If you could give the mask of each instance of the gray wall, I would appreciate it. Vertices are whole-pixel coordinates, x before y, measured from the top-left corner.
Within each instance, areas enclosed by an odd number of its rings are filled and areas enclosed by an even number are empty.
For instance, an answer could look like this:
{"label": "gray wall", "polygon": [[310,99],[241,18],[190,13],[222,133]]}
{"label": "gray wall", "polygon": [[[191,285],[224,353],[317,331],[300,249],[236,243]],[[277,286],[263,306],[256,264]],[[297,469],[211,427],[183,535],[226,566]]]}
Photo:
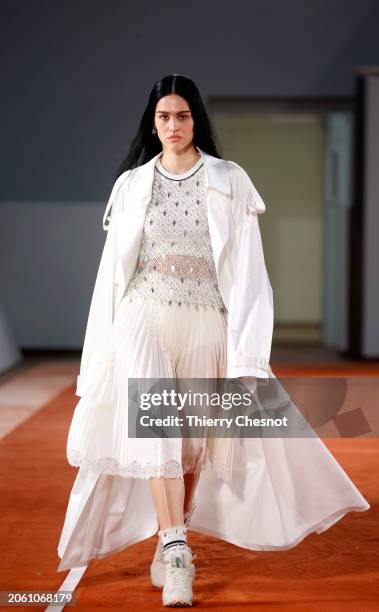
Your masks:
{"label": "gray wall", "polygon": [[[2,215],[0,241],[1,300],[21,346],[81,346],[89,302],[104,239],[100,231],[104,204],[111,190],[115,172],[134,135],[152,85],[159,78],[171,72],[186,73],[196,81],[205,100],[210,96],[335,96],[352,94],[354,69],[358,66],[379,63],[379,4],[373,0],[332,0],[242,1],[226,2],[218,0],[180,4],[175,0],[157,2],[143,1],[1,1],[1,142],[0,211]],[[53,283],[57,269],[61,272],[59,290]],[[32,313],[25,314],[32,304]]]}

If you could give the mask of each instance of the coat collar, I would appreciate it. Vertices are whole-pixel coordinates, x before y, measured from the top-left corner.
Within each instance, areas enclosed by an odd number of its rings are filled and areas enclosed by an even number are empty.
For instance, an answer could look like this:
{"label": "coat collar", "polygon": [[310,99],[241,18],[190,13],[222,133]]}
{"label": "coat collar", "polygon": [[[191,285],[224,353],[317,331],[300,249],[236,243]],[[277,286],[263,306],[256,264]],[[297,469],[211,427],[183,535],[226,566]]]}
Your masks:
{"label": "coat collar", "polygon": [[[119,176],[115,184],[105,210],[103,217],[103,230],[109,229],[109,214],[114,202],[118,190],[127,174],[129,174],[131,183],[128,193],[128,200],[132,203],[132,207],[142,205],[147,206],[151,198],[154,175],[154,170],[157,159],[162,155],[162,151],[147,162]],[[211,189],[230,197],[232,190],[225,160],[211,155],[196,146],[196,148],[201,154],[204,160],[207,191]]]}
{"label": "coat collar", "polygon": [[[196,148],[201,154],[204,160],[205,168],[206,181],[208,189],[214,189],[226,195],[231,196],[231,184],[225,166],[225,160],[212,156],[196,146]],[[160,152],[146,163],[138,167],[134,171],[136,174],[135,179],[137,183],[146,186],[145,198],[150,198],[154,173],[154,169],[157,159],[163,154]]]}

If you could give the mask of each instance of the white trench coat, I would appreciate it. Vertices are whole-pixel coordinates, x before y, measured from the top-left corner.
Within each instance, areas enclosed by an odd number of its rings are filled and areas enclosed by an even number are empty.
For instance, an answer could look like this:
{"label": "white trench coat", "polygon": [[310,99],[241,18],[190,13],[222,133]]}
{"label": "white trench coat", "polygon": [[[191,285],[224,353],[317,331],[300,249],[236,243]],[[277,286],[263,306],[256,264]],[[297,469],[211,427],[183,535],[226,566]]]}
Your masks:
{"label": "white trench coat", "polygon": [[[319,438],[309,439],[252,439],[235,449],[237,470],[231,487],[210,470],[202,471],[195,495],[196,508],[192,517],[191,529],[221,538],[237,545],[254,550],[273,550],[290,548],[312,531],[320,533],[350,510],[366,510],[369,505]],[[220,293],[227,310],[227,378],[254,377],[276,379],[269,365],[273,328],[273,293],[266,269],[257,215],[265,212],[265,204],[246,172],[235,162],[220,159],[201,151],[204,158],[207,187],[207,207],[209,231]],[[145,164],[123,173],[115,182],[104,215],[103,226],[107,234],[92,297],[77,385],[76,393],[80,398],[96,379],[106,360],[115,312],[134,274],[142,239],[145,215],[151,196],[157,155]],[[58,571],[85,567],[92,558],[101,558],[151,536],[159,530],[148,480],[95,473],[81,466],[72,489],[58,549],[61,561]]]}

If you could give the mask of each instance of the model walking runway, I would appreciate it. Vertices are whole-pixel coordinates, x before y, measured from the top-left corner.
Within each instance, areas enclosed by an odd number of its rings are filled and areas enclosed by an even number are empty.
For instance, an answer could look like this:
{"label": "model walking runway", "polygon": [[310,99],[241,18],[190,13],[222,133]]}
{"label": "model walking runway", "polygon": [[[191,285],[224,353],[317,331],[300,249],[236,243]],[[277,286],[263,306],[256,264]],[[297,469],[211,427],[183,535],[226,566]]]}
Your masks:
{"label": "model walking runway", "polygon": [[[162,568],[163,605],[191,605],[194,574],[193,554],[185,538],[189,528],[251,550],[278,550],[293,547],[311,532],[321,533],[350,510],[363,511],[370,506],[319,437],[197,438],[129,438],[129,379],[176,379],[179,389],[186,379],[238,379],[250,386],[260,377],[277,381],[269,364],[273,322],[273,296],[264,261],[258,218],[266,207],[246,172],[234,162],[222,160],[194,143],[191,97],[199,94],[188,78],[174,74],[163,82],[167,92],[150,104],[154,112],[153,139],[158,137],[163,146],[153,145],[144,163],[123,169],[111,194],[105,216],[108,233],[91,304],[78,387],[80,399],[75,408],[67,443],[68,463],[80,468],[71,493],[59,547],[60,570],[88,565],[91,559],[102,558],[160,531],[153,567],[156,573]],[[165,166],[179,163],[189,167],[176,173]],[[199,118],[206,133],[208,121]]]}

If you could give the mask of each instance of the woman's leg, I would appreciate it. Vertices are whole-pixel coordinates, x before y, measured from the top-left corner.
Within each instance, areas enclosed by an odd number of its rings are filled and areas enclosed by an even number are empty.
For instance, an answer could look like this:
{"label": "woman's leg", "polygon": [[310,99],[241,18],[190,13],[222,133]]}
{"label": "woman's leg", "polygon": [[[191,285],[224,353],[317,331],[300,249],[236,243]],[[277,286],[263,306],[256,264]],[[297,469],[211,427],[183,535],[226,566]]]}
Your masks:
{"label": "woman's leg", "polygon": [[170,527],[184,524],[184,511],[183,513],[185,494],[185,484],[183,478],[168,478],[163,477],[159,478],[151,478],[150,480],[152,493],[158,518],[158,521],[161,531]]}
{"label": "woman's leg", "polygon": [[185,474],[183,479],[177,478],[151,478],[150,483],[159,523],[160,529],[165,529],[170,526],[181,525],[184,523],[184,513],[189,511],[193,497],[200,475],[200,469],[199,471]]}
{"label": "woman's leg", "polygon": [[[200,378],[199,388],[200,392],[204,392],[204,378],[214,379],[225,375],[226,365],[226,320],[224,315],[217,314],[216,319],[213,312],[193,310],[185,311],[177,311],[172,309],[167,313],[171,316],[164,320],[165,324],[160,331],[169,346],[172,339],[172,330],[176,330],[172,352],[172,361],[175,366],[175,373],[177,381],[177,391],[183,392],[188,391],[188,381],[192,390],[196,387],[194,379]],[[183,440],[183,453],[182,460],[192,470],[184,474],[183,478],[151,478],[150,481],[160,529],[165,529],[169,527],[184,524],[184,514],[190,510],[193,497],[201,472],[201,464],[204,458],[204,439],[195,440],[191,437]],[[188,329],[193,330],[195,334],[194,338],[188,337]],[[174,324],[176,313],[179,317],[179,325]],[[187,325],[183,324],[183,317],[187,317]],[[197,462],[199,469],[192,471]]]}

